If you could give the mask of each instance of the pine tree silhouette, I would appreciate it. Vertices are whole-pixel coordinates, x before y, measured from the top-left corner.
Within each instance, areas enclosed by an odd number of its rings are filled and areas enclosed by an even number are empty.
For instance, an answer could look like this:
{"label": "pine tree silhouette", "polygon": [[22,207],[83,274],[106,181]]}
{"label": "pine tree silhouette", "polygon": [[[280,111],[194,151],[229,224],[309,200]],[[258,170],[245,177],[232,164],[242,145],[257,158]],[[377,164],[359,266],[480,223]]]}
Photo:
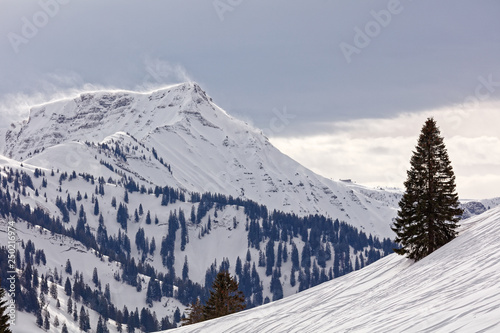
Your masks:
{"label": "pine tree silhouette", "polygon": [[458,222],[463,211],[459,207],[458,195],[456,193],[455,177],[444,142],[434,118],[429,118],[424,125],[415,151],[411,159],[411,168],[407,173],[408,177],[405,183],[405,192],[399,204],[400,208],[398,215],[392,229],[397,235],[396,242],[400,244],[402,248],[393,250],[398,254],[405,255],[409,258],[418,261],[455,238],[457,234],[456,230]]}
{"label": "pine tree silhouette", "polygon": [[217,275],[213,283],[209,298],[203,310],[203,318],[206,320],[223,316],[243,310],[246,307],[243,293],[239,290],[237,281],[233,278],[230,275],[227,271],[220,271]]}

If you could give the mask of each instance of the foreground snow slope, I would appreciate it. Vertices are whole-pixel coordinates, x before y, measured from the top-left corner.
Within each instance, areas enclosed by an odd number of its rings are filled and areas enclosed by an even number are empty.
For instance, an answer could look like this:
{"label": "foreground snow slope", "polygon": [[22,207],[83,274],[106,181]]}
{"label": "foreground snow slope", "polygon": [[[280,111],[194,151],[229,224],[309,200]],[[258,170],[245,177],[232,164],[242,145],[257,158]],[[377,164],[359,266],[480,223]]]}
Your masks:
{"label": "foreground snow slope", "polygon": [[419,262],[414,263],[400,256],[390,255],[361,270],[274,303],[222,318],[174,330],[176,332],[347,332],[500,332],[500,208],[496,208],[463,222],[461,236]]}

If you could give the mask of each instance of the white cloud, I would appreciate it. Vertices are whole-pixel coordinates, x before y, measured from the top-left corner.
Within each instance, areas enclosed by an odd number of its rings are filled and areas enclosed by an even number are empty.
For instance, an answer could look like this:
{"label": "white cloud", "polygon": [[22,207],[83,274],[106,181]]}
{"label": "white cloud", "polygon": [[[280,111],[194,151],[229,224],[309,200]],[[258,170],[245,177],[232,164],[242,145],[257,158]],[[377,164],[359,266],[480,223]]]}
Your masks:
{"label": "white cloud", "polygon": [[450,108],[416,113],[403,113],[394,118],[382,119],[363,119],[331,124],[332,133],[291,138],[281,137],[274,137],[270,140],[282,151],[318,173],[333,179],[350,178],[359,183],[371,186],[403,187],[403,183],[406,178],[406,171],[409,167],[409,161],[426,118],[433,116],[436,120],[443,136],[457,177],[457,189],[461,198],[483,198],[500,196],[500,131],[498,127],[500,120],[499,103],[483,103],[475,109]]}

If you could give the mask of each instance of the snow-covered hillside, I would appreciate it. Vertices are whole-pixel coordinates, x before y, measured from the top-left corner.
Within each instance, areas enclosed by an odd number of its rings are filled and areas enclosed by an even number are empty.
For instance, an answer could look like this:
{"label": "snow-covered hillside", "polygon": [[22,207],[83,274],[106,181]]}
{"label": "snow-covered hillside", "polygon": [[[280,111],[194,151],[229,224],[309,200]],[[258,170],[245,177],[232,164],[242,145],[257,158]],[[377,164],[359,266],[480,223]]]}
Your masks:
{"label": "snow-covered hillside", "polygon": [[[217,194],[184,193],[175,188],[155,186],[123,164],[142,163],[147,167],[169,169],[155,158],[143,157],[150,153],[136,142],[130,147],[117,135],[100,145],[72,142],[49,148],[55,165],[68,156],[63,152],[72,152],[79,156],[81,152],[92,151],[81,163],[85,169],[80,172],[41,168],[0,156],[0,234],[6,234],[11,222],[15,225],[17,240],[16,267],[19,281],[22,285],[24,304],[37,304],[33,299],[25,300],[29,292],[43,293],[21,276],[30,276],[28,263],[38,271],[38,281],[44,276],[59,289],[65,288],[65,279],[74,286],[84,280],[73,302],[89,311],[91,327],[96,327],[98,317],[94,310],[126,325],[133,325],[145,332],[171,327],[172,322],[177,323],[186,306],[198,297],[205,301],[213,279],[219,270],[226,269],[240,281],[248,306],[257,306],[295,293],[362,267],[391,252],[394,245],[389,239],[379,239],[338,221],[317,215],[304,217],[272,211],[258,203]],[[55,299],[41,312],[62,319],[70,316],[64,309],[54,309]],[[141,324],[125,317],[125,305],[131,311],[135,309],[141,312]],[[6,264],[7,249],[0,246],[0,264]],[[70,294],[59,292],[59,300],[63,308]],[[143,328],[143,319],[153,325],[154,329]],[[68,260],[73,268],[73,272],[65,272]],[[155,319],[142,316],[144,311],[149,311]],[[108,297],[103,300],[104,290],[109,290]],[[94,283],[94,268],[99,275]],[[35,319],[32,315],[30,326],[34,325]],[[42,252],[45,259],[37,261]]]}
{"label": "snow-covered hillside", "polygon": [[225,317],[174,330],[174,332],[227,332],[249,333],[258,332],[410,332],[499,332],[500,325],[500,208],[496,208],[463,222],[459,237],[417,263],[394,254],[360,270],[274,303]]}
{"label": "snow-covered hillside", "polygon": [[125,172],[141,176],[145,181],[161,186],[169,186],[202,193],[209,191],[253,200],[274,209],[295,213],[300,215],[319,214],[336,218],[359,228],[367,233],[384,237],[394,236],[389,226],[395,214],[400,195],[397,191],[377,190],[347,182],[333,181],[320,176],[305,168],[276,149],[262,133],[244,122],[234,118],[213,103],[203,90],[196,83],[184,83],[148,93],[141,93],[125,91],[103,91],[82,94],[72,99],[65,99],[31,108],[29,119],[20,124],[14,124],[6,134],[4,154],[10,158],[40,167],[80,172],[106,173],[105,168],[94,160],[97,150],[87,146],[83,142],[112,144],[116,141],[128,146],[140,146],[139,154],[119,163],[119,167]]}

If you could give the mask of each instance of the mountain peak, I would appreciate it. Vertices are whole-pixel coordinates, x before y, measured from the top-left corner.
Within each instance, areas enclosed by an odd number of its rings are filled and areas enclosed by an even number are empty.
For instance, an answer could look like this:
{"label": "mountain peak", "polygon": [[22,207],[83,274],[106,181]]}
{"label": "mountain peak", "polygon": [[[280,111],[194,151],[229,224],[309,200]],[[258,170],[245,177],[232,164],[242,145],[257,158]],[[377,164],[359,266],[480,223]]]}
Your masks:
{"label": "mountain peak", "polygon": [[49,147],[67,141],[91,141],[98,142],[118,131],[123,131],[142,138],[159,126],[171,125],[190,115],[200,118],[200,110],[209,110],[213,113],[216,109],[204,90],[196,82],[186,82],[146,92],[136,92],[124,90],[106,90],[81,93],[74,97],[59,100],[32,107],[28,119],[13,127],[5,134],[6,145],[3,154],[20,160],[31,157]]}

